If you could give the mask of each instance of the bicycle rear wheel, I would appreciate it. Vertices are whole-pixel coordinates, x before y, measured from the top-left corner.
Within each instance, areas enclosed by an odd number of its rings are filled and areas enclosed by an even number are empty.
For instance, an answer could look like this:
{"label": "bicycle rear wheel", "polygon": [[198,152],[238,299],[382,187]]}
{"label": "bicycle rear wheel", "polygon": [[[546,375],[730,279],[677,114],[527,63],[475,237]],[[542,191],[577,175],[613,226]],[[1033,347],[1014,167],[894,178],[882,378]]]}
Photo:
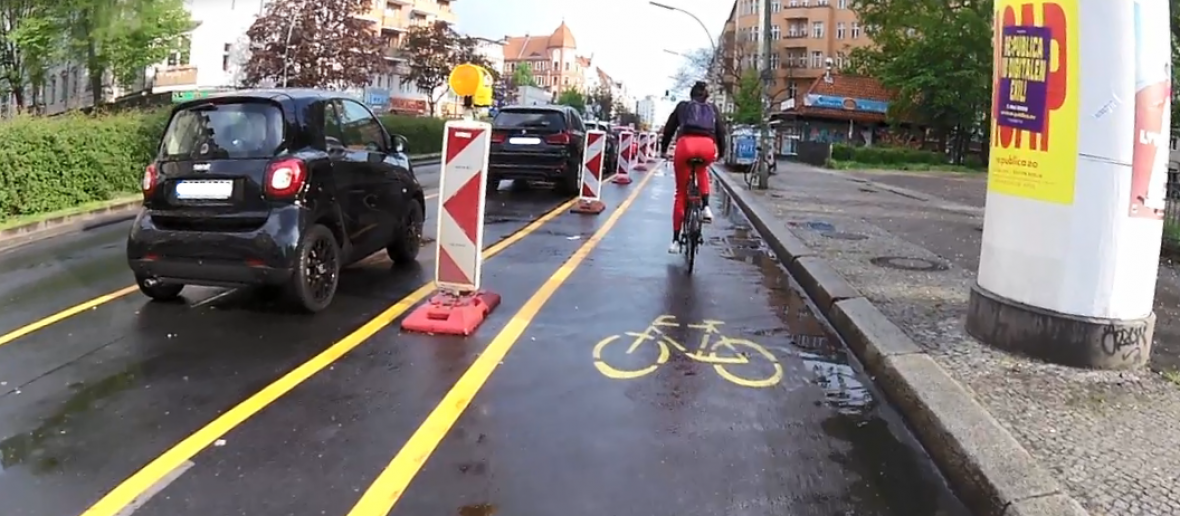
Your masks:
{"label": "bicycle rear wheel", "polygon": [[693,202],[687,214],[685,222],[685,231],[683,236],[686,240],[685,247],[685,255],[687,270],[689,274],[693,273],[695,266],[695,260],[700,240],[700,208],[697,202]]}

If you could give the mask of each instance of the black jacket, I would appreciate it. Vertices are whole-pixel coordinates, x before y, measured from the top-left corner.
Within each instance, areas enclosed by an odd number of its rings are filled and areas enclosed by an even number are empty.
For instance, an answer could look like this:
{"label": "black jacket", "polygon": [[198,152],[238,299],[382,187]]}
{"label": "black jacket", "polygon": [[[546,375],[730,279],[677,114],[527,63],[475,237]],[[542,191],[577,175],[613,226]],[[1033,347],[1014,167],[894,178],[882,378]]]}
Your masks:
{"label": "black jacket", "polygon": [[[715,120],[715,127],[711,130],[704,130],[697,128],[683,128],[681,135],[694,135],[707,136],[713,138],[718,148],[718,158],[723,157],[727,149],[726,144],[726,127],[720,112],[715,105],[710,104],[716,113]],[[662,153],[666,151],[680,126],[680,113],[689,106],[689,101],[681,101],[670,115],[664,126],[660,148]]]}

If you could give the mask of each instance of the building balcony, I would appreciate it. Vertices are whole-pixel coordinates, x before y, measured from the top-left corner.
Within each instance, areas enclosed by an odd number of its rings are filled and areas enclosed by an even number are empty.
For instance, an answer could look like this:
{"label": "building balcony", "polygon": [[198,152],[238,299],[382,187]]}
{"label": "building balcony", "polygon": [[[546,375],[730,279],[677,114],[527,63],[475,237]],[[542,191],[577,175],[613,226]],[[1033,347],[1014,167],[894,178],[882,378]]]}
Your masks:
{"label": "building balcony", "polygon": [[381,24],[382,30],[400,32],[406,31],[407,20],[403,12],[399,10],[392,10],[388,9],[384,11],[384,15]]}
{"label": "building balcony", "polygon": [[198,69],[194,66],[172,66],[170,67],[160,67],[155,70],[154,89],[178,89],[182,87],[196,86]]}

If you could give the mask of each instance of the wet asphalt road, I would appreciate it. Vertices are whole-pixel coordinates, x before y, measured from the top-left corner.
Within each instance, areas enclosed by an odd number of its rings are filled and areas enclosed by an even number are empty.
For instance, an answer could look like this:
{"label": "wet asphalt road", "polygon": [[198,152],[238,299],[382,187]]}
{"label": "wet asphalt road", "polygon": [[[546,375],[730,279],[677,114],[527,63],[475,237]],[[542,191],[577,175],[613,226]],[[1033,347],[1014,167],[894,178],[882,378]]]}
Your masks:
{"label": "wet asphalt road", "polygon": [[[474,337],[466,339],[408,334],[366,323],[427,281],[434,254],[424,249],[419,270],[397,271],[379,254],[346,271],[335,304],[315,317],[285,313],[247,290],[187,289],[185,304],[152,304],[134,292],[0,346],[0,498],[5,516],[66,516],[80,514],[118,485],[137,515],[377,515],[391,505],[393,515],[701,514],[955,516],[966,514],[893,412],[888,408],[742,218],[722,199],[713,200],[718,220],[708,228],[696,276],[686,277],[681,257],[666,254],[672,179],[660,172],[646,182],[604,188],[608,211],[596,217],[562,213],[486,262],[483,281],[505,300]],[[126,224],[50,241],[0,255],[0,334],[132,283],[121,256]],[[518,231],[563,201],[547,191],[500,192],[489,200],[487,244]],[[631,343],[655,321],[667,355],[663,365],[655,338]],[[602,237],[594,236],[630,194],[635,199]],[[291,371],[309,371],[304,382],[287,382]],[[120,506],[87,515],[131,514]],[[372,326],[372,337],[358,342],[354,332]],[[383,503],[356,506],[366,492]],[[289,388],[261,403],[257,393]],[[687,326],[716,320],[708,329]],[[486,383],[471,371],[487,370]],[[209,444],[192,444],[194,432]]]}

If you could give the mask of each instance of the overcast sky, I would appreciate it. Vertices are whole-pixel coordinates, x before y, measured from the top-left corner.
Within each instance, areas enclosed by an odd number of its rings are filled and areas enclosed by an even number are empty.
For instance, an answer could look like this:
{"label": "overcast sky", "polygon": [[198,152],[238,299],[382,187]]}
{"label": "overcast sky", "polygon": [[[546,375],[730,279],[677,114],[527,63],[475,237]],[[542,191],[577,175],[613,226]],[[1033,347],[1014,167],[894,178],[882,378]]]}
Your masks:
{"label": "overcast sky", "polygon": [[[680,58],[662,51],[668,49],[680,52],[709,46],[708,38],[698,24],[687,15],[649,5],[646,0],[455,0],[452,5],[457,14],[459,30],[470,35],[491,38],[530,35],[549,35],[565,20],[577,40],[579,54],[589,57],[592,53],[596,64],[616,79],[624,82],[637,98],[649,94],[662,96],[672,81],[668,78],[679,66]],[[706,25],[714,38],[718,36],[733,5],[732,0],[661,0],[666,4],[680,7],[698,16]]]}

